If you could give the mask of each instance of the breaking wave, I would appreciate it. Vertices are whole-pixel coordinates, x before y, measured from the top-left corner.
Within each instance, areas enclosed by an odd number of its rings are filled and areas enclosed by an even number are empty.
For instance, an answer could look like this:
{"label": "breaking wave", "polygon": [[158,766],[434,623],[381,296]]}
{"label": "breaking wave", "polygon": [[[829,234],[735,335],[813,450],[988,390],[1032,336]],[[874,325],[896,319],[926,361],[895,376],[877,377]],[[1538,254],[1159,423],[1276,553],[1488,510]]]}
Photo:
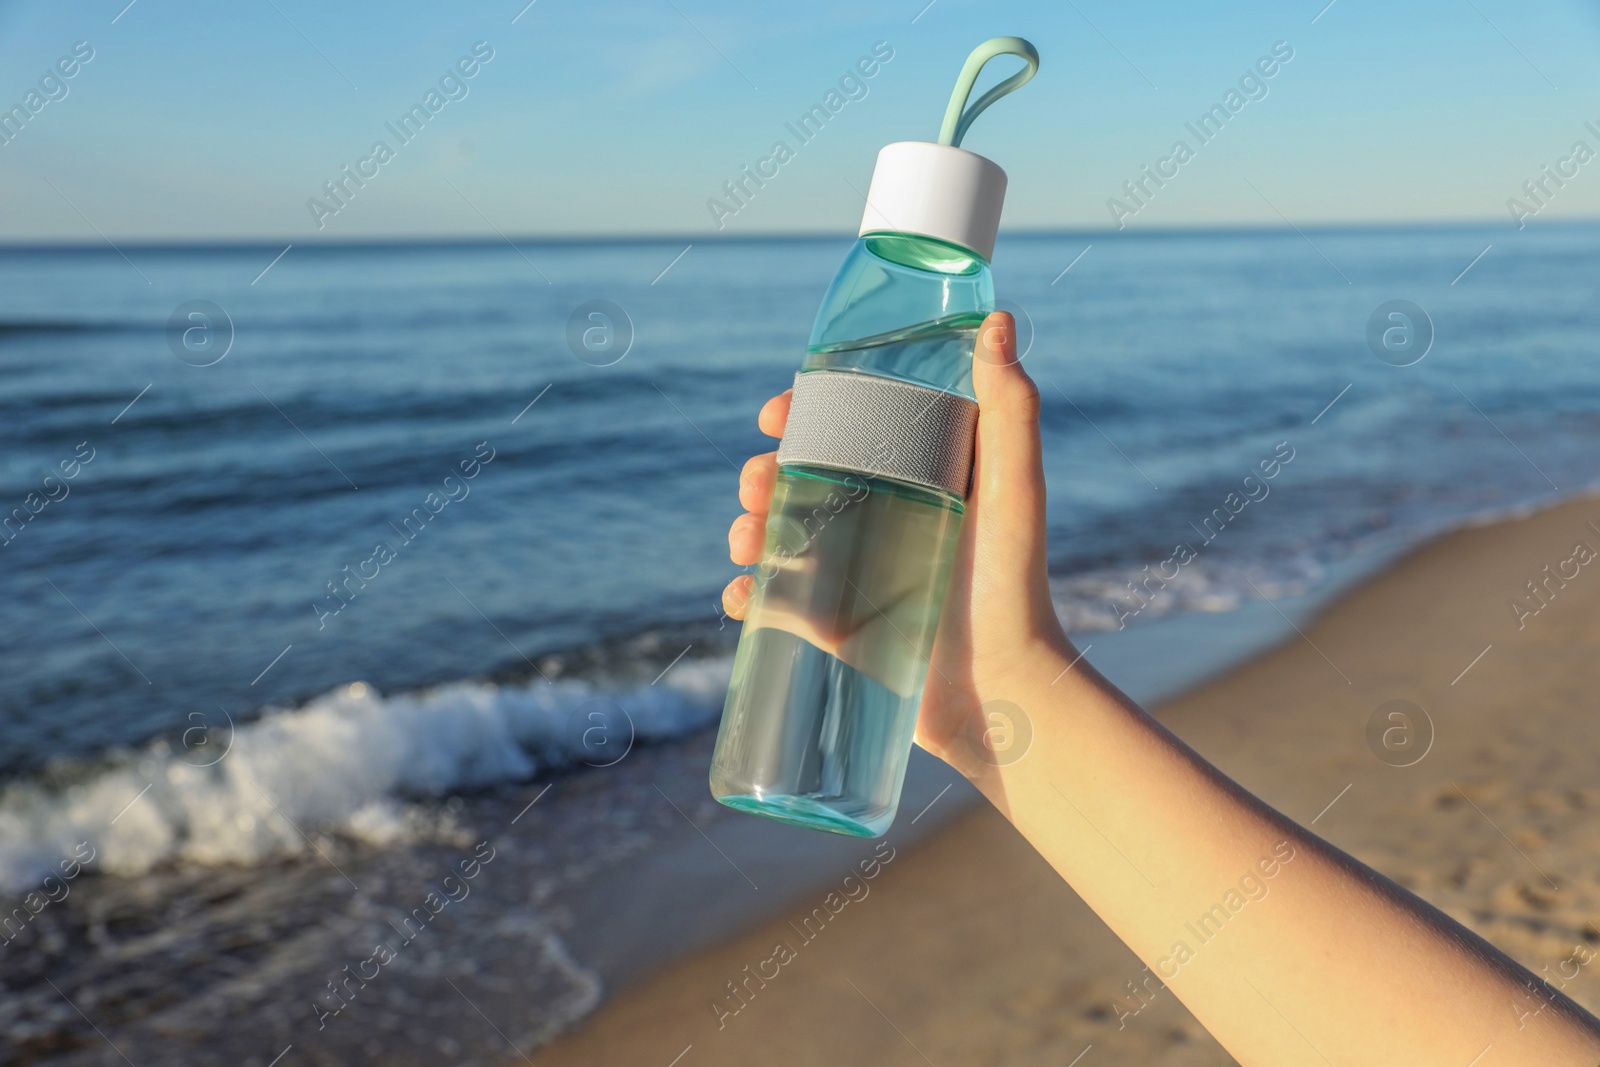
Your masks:
{"label": "breaking wave", "polygon": [[652,684],[610,689],[587,681],[567,680],[512,686],[465,682],[387,697],[363,682],[344,685],[293,709],[269,708],[251,723],[195,725],[179,739],[154,741],[141,750],[81,769],[76,781],[65,784],[36,779],[13,783],[0,792],[0,889],[17,890],[34,886],[82,841],[95,848],[97,869],[117,875],[139,875],[165,863],[250,864],[309,851],[319,837],[337,836],[380,846],[415,840],[434,831],[437,819],[419,799],[533,779],[573,765],[604,766],[622,757],[632,745],[679,737],[709,725],[721,710],[732,659],[684,660]]}

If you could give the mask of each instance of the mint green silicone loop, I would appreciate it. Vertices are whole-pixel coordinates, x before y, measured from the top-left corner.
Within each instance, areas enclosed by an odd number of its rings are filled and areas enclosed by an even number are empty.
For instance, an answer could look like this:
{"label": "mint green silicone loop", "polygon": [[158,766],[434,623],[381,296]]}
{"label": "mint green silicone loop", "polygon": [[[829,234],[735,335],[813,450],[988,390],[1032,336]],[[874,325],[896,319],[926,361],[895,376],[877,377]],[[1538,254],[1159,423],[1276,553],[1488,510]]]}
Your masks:
{"label": "mint green silicone loop", "polygon": [[[996,101],[1021,87],[1035,75],[1039,66],[1038,52],[1030,42],[1016,36],[1004,36],[991,39],[978,46],[968,57],[959,76],[944,117],[937,144],[958,147],[975,118]],[[967,101],[982,68],[991,60],[1002,55],[1014,55],[1024,60],[1026,67],[997,84],[968,108]]]}

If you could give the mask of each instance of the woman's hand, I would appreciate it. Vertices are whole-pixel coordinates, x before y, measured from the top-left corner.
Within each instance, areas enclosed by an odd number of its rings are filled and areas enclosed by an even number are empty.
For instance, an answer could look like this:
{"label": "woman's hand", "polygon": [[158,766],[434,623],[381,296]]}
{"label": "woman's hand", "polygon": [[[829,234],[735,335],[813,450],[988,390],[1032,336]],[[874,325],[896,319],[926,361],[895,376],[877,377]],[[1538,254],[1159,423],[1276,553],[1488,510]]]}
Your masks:
{"label": "woman's hand", "polygon": [[[1086,664],[1077,667],[1048,596],[1037,391],[1016,360],[1011,317],[995,313],[981,327],[972,375],[980,407],[974,482],[919,717],[917,741],[964,773],[1245,1067],[1325,1062],[1347,1067],[1459,1067],[1467,1063],[1584,1067],[1600,1059],[1600,1022],[1480,938],[1280,814],[1224,776]],[[775,455],[753,458],[741,481],[741,501],[749,510],[729,533],[735,563],[758,563],[776,476]],[[998,760],[985,745],[990,701],[1006,701],[1005,713],[1031,715],[1030,746]],[[1273,880],[1270,900],[1235,914],[1229,890],[1255,871]],[[786,394],[762,409],[761,426],[780,436],[790,403]],[[751,579],[739,578],[723,595],[730,614],[741,618]],[[1538,1027],[1514,1014],[1532,995],[1546,1003]],[[1229,925],[1216,937],[1195,934],[1196,915]]]}
{"label": "woman's hand", "polygon": [[[989,724],[982,705],[993,700],[1017,700],[1017,694],[1054,678],[1074,656],[1049,598],[1045,536],[1045,488],[1041,457],[1038,390],[1016,359],[1014,320],[1008,313],[995,312],[979,328],[972,376],[979,406],[974,477],[918,721],[917,743],[971,777],[991,766],[984,739]],[[738,496],[747,513],[734,520],[729,531],[730,558],[737,565],[760,563],[766,542],[766,518],[777,476],[776,452],[752,456],[741,473]],[[792,393],[786,392],[764,404],[758,420],[763,433],[781,438],[789,411]],[[744,574],[730,582],[722,596],[729,616],[742,620],[754,579]]]}

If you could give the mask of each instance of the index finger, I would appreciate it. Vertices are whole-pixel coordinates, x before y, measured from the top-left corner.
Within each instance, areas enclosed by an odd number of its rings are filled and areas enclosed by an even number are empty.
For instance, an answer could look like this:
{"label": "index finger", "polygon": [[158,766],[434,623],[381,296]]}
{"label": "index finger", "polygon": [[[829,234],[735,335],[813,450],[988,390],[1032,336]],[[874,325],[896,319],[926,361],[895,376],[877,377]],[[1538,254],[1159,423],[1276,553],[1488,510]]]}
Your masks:
{"label": "index finger", "polygon": [[789,415],[793,390],[789,389],[768,401],[762,408],[758,416],[758,425],[762,432],[774,438],[781,438]]}

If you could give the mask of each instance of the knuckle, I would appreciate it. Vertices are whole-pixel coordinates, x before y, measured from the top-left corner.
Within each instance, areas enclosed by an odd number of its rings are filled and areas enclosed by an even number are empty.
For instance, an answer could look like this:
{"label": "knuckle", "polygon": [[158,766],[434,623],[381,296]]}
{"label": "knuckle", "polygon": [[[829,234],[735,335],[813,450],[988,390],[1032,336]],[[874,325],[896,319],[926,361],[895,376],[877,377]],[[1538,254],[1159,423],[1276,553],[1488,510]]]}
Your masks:
{"label": "knuckle", "polygon": [[1022,375],[1018,380],[1016,405],[1020,414],[1030,420],[1037,420],[1040,414],[1042,406],[1042,400],[1041,393],[1037,385],[1032,379]]}
{"label": "knuckle", "polygon": [[1042,397],[1037,385],[1032,379],[1019,374],[1007,382],[998,399],[998,406],[1003,417],[1023,422],[1034,422],[1039,419],[1042,407]]}

